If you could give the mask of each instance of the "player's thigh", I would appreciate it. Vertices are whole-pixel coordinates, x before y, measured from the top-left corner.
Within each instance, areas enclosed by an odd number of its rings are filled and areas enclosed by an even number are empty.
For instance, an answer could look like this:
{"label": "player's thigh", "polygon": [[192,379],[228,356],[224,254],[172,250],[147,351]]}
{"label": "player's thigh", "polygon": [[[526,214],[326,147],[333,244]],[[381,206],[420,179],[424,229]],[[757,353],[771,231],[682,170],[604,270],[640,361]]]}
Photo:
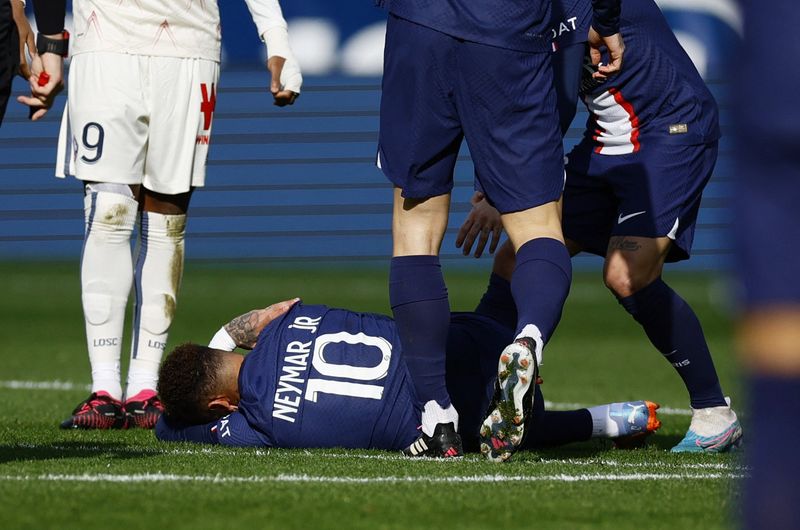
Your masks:
{"label": "player's thigh", "polygon": [[58,174],[73,175],[84,181],[105,182],[135,185],[142,182],[148,135],[146,107],[141,97],[141,82],[140,57],[125,54],[107,53],[85,53],[73,57],[70,68],[69,85],[69,95],[59,139]]}
{"label": "player's thigh", "polygon": [[539,238],[549,238],[564,241],[561,224],[561,206],[560,201],[553,201],[529,209],[503,214],[501,216],[503,227],[506,231],[516,251],[528,241]]}
{"label": "player's thigh", "polygon": [[181,215],[187,213],[192,193],[192,189],[188,192],[173,195],[157,193],[142,187],[140,199],[142,210],[149,212],[153,212],[168,215]]}
{"label": "player's thigh", "polygon": [[216,95],[219,72],[219,64],[209,60],[165,57],[151,57],[148,62],[149,82],[146,88],[146,95],[151,112],[150,125],[150,141],[145,167],[144,188],[165,195],[175,195],[189,192],[192,188],[205,186],[206,163],[216,102]]}
{"label": "player's thigh", "polygon": [[550,53],[524,53],[464,41],[457,48],[455,73],[457,80],[456,101],[467,141],[481,186],[495,207],[502,213],[518,212],[556,201],[560,198],[564,184],[563,152],[552,72]]}
{"label": "player's thigh", "polygon": [[387,26],[380,110],[380,123],[377,165],[394,185],[401,189],[405,198],[418,199],[447,194],[452,190],[454,169],[463,134],[452,96],[454,75],[453,50],[456,40],[436,31],[390,15]]}
{"label": "player's thigh", "polygon": [[420,255],[438,255],[447,226],[449,213],[450,195],[445,194],[423,199],[417,199],[403,198],[401,188],[394,187],[394,196],[392,231],[393,235],[393,256]]}
{"label": "player's thigh", "polygon": [[654,239],[666,237],[674,243],[670,248],[666,260],[673,261],[688,259],[691,251],[697,218],[703,191],[713,171],[717,156],[717,143],[699,145],[643,145],[640,152],[628,155],[593,155],[603,159],[605,177],[613,189],[618,201],[618,209],[611,236],[641,237]]}
{"label": "player's thigh", "polygon": [[664,263],[669,251],[673,244],[672,240],[666,237],[654,238],[649,238],[630,236],[611,236],[604,265],[604,280],[607,286],[617,295],[621,297],[629,296],[654,281],[661,275]]}
{"label": "player's thigh", "polygon": [[592,173],[592,169],[589,163],[591,149],[582,149],[578,147],[569,154],[566,170],[566,182],[562,202],[562,224],[564,237],[572,243],[567,245],[571,252],[584,251],[601,256],[605,256],[617,208],[617,201],[610,186],[600,178]]}

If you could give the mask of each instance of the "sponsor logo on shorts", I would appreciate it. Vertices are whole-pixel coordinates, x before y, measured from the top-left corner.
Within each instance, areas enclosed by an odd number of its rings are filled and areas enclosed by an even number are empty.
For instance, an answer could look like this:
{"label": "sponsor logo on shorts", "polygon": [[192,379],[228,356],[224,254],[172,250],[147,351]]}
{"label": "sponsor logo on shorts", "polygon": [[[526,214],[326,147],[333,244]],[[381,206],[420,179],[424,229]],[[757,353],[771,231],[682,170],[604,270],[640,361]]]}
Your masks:
{"label": "sponsor logo on shorts", "polygon": [[[201,83],[201,92],[202,100],[200,106],[200,111],[203,116],[203,131],[209,131],[212,123],[213,113],[215,112],[216,104],[216,95],[215,84],[211,83],[209,89],[209,85],[205,83]],[[196,144],[201,145],[208,145],[210,142],[210,134],[198,134],[196,140]]]}
{"label": "sponsor logo on shorts", "polygon": [[688,125],[684,123],[680,124],[674,124],[669,126],[669,135],[682,134],[686,134],[688,131]]}

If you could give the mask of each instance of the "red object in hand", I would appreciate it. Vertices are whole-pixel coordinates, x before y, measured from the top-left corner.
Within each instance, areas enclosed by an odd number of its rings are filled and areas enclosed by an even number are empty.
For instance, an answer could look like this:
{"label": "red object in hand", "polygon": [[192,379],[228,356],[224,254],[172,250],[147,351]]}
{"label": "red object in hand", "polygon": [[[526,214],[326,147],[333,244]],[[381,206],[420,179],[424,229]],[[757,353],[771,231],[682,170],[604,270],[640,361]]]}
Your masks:
{"label": "red object in hand", "polygon": [[44,86],[49,82],[50,78],[49,74],[46,73],[48,72],[43,72],[39,75],[38,82],[38,86],[42,87],[43,86]]}

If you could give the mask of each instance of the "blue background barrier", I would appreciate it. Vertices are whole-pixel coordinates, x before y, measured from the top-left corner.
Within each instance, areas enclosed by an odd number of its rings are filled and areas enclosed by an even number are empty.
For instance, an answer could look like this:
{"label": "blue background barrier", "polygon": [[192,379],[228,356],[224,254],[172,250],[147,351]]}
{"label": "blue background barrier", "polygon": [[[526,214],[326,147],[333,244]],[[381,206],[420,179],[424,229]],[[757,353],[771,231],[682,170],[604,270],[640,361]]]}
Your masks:
{"label": "blue background barrier", "polygon": [[[243,1],[222,1],[225,66],[220,84],[210,152],[207,187],[193,196],[187,238],[187,259],[215,263],[301,262],[306,263],[385,263],[390,251],[391,188],[375,165],[380,77],[342,75],[343,57],[352,51],[352,42],[382,29],[383,14],[366,0],[335,2],[324,0],[283,3],[287,19],[303,32],[330,23],[335,27],[336,39],[328,39],[334,58],[326,76],[307,76],[303,94],[293,109],[274,108],[265,89],[267,78],[260,66],[263,51]],[[64,97],[43,123],[28,123],[24,109],[12,101],[0,134],[0,259],[76,259],[80,254],[83,226],[81,185],[74,180],[60,180],[53,177],[58,126]],[[721,143],[720,161],[702,202],[693,260],[678,266],[684,269],[724,269],[729,259],[727,232],[731,222],[728,206],[732,171],[731,146],[726,136]],[[687,41],[705,54],[702,68],[721,107],[723,135],[729,125],[728,92],[724,79],[724,43],[737,39],[736,11],[709,12],[666,10],[673,26],[687,33]],[[450,225],[442,250],[449,266],[487,265],[487,259],[465,259],[454,246],[455,235],[469,208],[468,200],[472,193],[472,164],[465,146],[456,169],[456,185]],[[566,139],[567,149],[578,140],[587,116],[581,108]],[[596,267],[601,261],[587,256],[576,259],[576,267]],[[15,83],[16,92],[22,92],[25,83]],[[230,30],[249,24],[247,31]],[[686,3],[666,0],[662,4]]]}

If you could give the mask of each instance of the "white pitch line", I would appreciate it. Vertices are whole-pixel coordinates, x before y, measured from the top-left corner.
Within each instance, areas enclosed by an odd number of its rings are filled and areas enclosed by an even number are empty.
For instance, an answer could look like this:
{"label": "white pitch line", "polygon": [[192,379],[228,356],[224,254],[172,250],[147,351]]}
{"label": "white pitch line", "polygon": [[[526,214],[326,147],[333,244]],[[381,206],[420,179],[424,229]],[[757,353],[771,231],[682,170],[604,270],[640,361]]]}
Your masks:
{"label": "white pitch line", "polygon": [[[5,381],[0,381],[0,389],[23,390],[51,390],[62,391],[83,390],[88,391],[91,389],[91,385],[59,380],[49,381],[37,381],[7,380]],[[545,401],[545,407],[550,410],[570,410],[586,408],[593,406],[581,403],[572,403]],[[668,415],[691,416],[692,412],[691,409],[664,407],[659,408],[658,413],[662,415]]]}
{"label": "white pitch line", "polygon": [[30,381],[9,380],[5,381],[0,381],[0,388],[16,390],[56,390],[63,391],[80,390],[82,389],[87,391],[91,389],[91,385],[75,383],[75,382],[54,380],[55,381]]}
{"label": "white pitch line", "polygon": [[[46,449],[50,450],[106,452],[138,454],[145,453],[155,455],[209,455],[245,457],[248,453],[224,448],[219,446],[207,447],[173,448],[166,447],[162,449],[150,446],[135,446],[108,448],[103,446],[90,444],[65,446],[57,444],[40,444],[20,443],[13,446],[23,449]],[[624,462],[599,458],[589,458],[587,459],[547,459],[525,462],[534,467],[553,465],[592,466],[599,465],[618,468],[667,468],[671,470],[715,470],[733,472],[748,472],[748,467],[735,464],[712,462],[703,463],[641,462]],[[484,461],[479,455],[467,455],[464,460],[452,459],[411,459],[402,455],[390,453],[382,454],[367,454],[347,452],[336,453],[304,450],[302,454],[317,459],[323,458],[334,459],[354,459],[384,461],[400,461],[409,463],[454,465],[464,461]],[[251,454],[257,457],[286,458],[294,458],[297,453],[284,451],[278,448],[263,448],[254,450]]]}
{"label": "white pitch line", "polygon": [[546,482],[593,482],[616,481],[684,480],[729,480],[745,478],[746,474],[734,473],[686,474],[682,473],[661,474],[657,473],[613,474],[559,474],[535,476],[519,475],[472,475],[441,477],[415,476],[359,477],[349,476],[316,476],[304,474],[265,476],[183,475],[154,473],[156,474],[80,474],[5,475],[0,477],[0,481],[9,481],[30,482],[34,481],[51,482],[102,482],[119,483],[196,482],[221,483],[317,483],[362,484],[445,483],[501,483],[508,482],[523,483]]}

